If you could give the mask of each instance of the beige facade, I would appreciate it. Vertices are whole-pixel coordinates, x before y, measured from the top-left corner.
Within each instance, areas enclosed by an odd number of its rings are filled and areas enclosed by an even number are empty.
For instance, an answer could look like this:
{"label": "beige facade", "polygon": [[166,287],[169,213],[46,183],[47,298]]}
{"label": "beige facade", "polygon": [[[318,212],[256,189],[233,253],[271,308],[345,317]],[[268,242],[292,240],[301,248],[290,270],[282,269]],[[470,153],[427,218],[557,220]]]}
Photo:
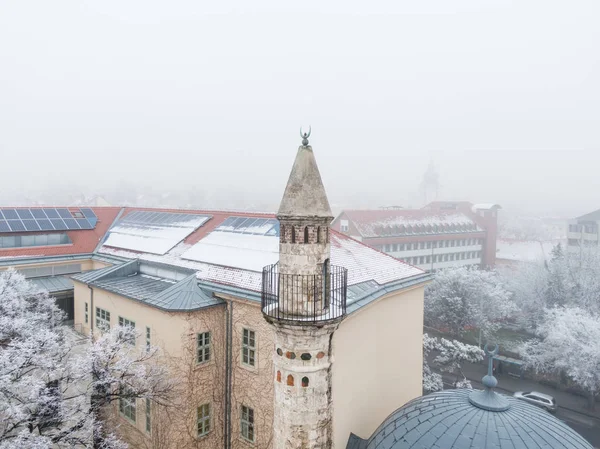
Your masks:
{"label": "beige facade", "polygon": [[377,427],[389,414],[408,401],[422,394],[422,350],[424,285],[393,293],[377,300],[345,318],[333,336],[332,394],[333,398],[333,449],[345,449],[351,431],[361,437],[368,438]]}
{"label": "beige facade", "polygon": [[[157,362],[167,364],[176,387],[172,406],[167,411],[151,404],[151,418],[150,433],[146,429],[146,410],[144,401],[137,400],[135,421],[118,414],[118,404],[115,404],[115,422],[119,434],[135,448],[167,449],[172,448],[183,449],[192,448],[209,449],[222,446],[225,387],[224,379],[225,365],[225,305],[216,306],[192,312],[166,312],[127,298],[96,288],[90,289],[82,283],[75,282],[75,325],[81,325],[84,332],[89,333],[93,322],[95,335],[99,332],[96,308],[106,318],[105,312],[110,313],[110,327],[117,326],[121,317],[135,323],[139,336],[136,344],[140,351],[145,350],[147,330],[150,336],[149,343],[161,349]],[[209,362],[197,364],[197,334],[211,332],[211,357]],[[206,404],[210,404],[211,416],[210,431],[203,437],[197,437],[197,408]]]}

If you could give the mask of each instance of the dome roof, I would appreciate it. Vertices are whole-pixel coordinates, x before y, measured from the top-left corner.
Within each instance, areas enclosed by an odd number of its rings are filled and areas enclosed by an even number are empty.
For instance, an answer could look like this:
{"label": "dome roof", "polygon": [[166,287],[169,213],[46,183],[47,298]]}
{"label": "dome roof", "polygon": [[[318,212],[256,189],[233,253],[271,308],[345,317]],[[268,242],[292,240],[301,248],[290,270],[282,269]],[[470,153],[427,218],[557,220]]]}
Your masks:
{"label": "dome roof", "polygon": [[498,402],[505,406],[497,407],[477,398],[485,391],[461,389],[441,391],[417,398],[394,412],[386,419],[368,440],[363,440],[351,434],[347,449],[424,449],[494,449],[499,448],[529,449],[546,448],[594,449],[589,443],[565,424],[547,412],[517,399],[493,392]]}

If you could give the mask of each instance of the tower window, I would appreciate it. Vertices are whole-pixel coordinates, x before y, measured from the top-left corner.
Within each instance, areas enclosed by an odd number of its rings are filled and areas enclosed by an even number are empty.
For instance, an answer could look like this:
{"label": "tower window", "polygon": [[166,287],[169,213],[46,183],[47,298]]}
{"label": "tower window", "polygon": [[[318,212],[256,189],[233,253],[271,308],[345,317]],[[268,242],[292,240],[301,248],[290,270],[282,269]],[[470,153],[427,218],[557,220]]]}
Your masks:
{"label": "tower window", "polygon": [[285,243],[285,227],[286,226],[282,225],[280,227],[280,241],[283,243]]}
{"label": "tower window", "polygon": [[304,244],[309,243],[309,233],[308,228],[306,225],[304,228]]}
{"label": "tower window", "polygon": [[320,243],[321,238],[320,237],[321,232],[321,228],[319,225],[317,228],[316,239],[316,243]]}
{"label": "tower window", "polygon": [[256,343],[255,338],[255,332],[248,329],[243,329],[242,352],[242,363],[249,366],[254,367],[255,365]]}
{"label": "tower window", "polygon": [[211,343],[210,332],[206,332],[202,333],[197,333],[197,358],[196,363],[199,364],[204,363],[210,361],[211,353]]}
{"label": "tower window", "polygon": [[277,371],[277,382],[281,382],[281,372],[279,371]]}
{"label": "tower window", "polygon": [[289,374],[287,377],[287,385],[290,386],[294,386],[294,379],[293,375]]}
{"label": "tower window", "polygon": [[296,243],[296,237],[295,230],[295,226],[292,226],[291,235],[291,243]]}
{"label": "tower window", "polygon": [[241,431],[242,437],[248,441],[253,442],[255,441],[254,422],[254,411],[252,408],[242,405],[241,408],[241,415],[240,419]]}
{"label": "tower window", "polygon": [[197,408],[197,433],[198,437],[206,436],[209,432],[211,427],[211,409],[210,404],[204,404]]}
{"label": "tower window", "polygon": [[308,387],[309,385],[309,381],[308,377],[303,377],[302,380],[302,387]]}

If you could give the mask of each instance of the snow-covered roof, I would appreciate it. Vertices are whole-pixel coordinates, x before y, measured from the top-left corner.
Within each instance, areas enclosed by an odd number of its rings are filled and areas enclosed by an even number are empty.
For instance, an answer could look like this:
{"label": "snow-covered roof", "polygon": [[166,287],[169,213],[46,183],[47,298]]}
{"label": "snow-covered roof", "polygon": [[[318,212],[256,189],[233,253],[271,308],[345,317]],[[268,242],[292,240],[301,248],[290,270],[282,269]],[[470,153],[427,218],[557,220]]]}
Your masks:
{"label": "snow-covered roof", "polygon": [[188,213],[184,214],[179,214],[166,212],[134,211],[123,218],[114,226],[110,229],[104,245],[112,247],[162,255],[166,253],[211,218],[210,215]]}
{"label": "snow-covered roof", "polygon": [[[380,237],[392,235],[416,234],[430,232],[465,232],[464,226],[471,227],[473,232],[481,230],[473,219],[460,212],[444,212],[420,209],[418,210],[353,210],[343,211],[340,217],[345,216],[353,222],[362,237]],[[426,228],[431,225],[431,229]]]}
{"label": "snow-covered roof", "polygon": [[[262,267],[278,262],[279,252],[279,239],[277,235],[260,235],[230,232],[215,223],[215,230],[205,235],[196,243],[192,245],[182,242],[164,254],[158,254],[111,247],[105,244],[100,248],[99,253],[128,259],[139,259],[145,261],[156,262],[194,270],[198,279],[232,286],[260,293],[262,278]],[[342,234],[331,231],[331,264],[348,268],[348,286],[372,280],[380,285],[424,274],[422,270],[407,264],[367,246]],[[222,217],[223,223],[231,222],[230,217]],[[202,233],[202,227],[197,232]]]}
{"label": "snow-covered roof", "polygon": [[550,258],[551,251],[558,242],[550,241],[535,241],[513,240],[497,240],[497,248],[496,259],[526,262],[542,261]]}
{"label": "snow-covered roof", "polygon": [[480,203],[472,206],[472,210],[474,211],[479,210],[486,210],[497,209],[501,208],[498,204],[492,203]]}

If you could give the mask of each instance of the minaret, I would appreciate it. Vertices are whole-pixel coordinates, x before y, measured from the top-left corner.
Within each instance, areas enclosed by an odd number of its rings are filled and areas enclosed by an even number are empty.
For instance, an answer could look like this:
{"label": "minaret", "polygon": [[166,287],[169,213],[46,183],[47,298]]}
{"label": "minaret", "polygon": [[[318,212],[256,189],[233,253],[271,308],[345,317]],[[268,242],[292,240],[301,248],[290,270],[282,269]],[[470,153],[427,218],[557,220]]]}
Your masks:
{"label": "minaret", "polygon": [[426,171],[423,176],[421,184],[421,191],[423,195],[424,206],[430,203],[430,202],[438,200],[440,184],[439,186],[439,176],[436,170],[432,159],[430,161]]}
{"label": "minaret", "polygon": [[330,255],[329,226],[333,218],[312,148],[308,144],[309,134],[304,133],[277,215],[280,222],[279,263],[263,268],[262,305],[264,317],[275,329],[274,364],[274,449],[326,449],[331,447],[331,337],[346,313],[347,272],[345,268],[331,266],[329,262]]}

